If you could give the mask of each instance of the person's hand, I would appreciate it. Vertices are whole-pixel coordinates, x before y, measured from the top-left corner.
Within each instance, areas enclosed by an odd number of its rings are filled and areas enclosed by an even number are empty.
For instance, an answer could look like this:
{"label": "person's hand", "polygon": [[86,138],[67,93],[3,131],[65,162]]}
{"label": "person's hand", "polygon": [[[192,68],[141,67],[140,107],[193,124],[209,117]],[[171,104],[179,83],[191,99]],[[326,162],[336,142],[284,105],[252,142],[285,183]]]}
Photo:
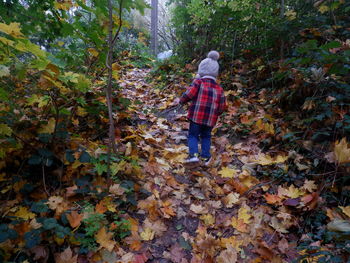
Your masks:
{"label": "person's hand", "polygon": [[172,104],[175,106],[179,105],[180,103],[180,98],[176,98],[173,102]]}

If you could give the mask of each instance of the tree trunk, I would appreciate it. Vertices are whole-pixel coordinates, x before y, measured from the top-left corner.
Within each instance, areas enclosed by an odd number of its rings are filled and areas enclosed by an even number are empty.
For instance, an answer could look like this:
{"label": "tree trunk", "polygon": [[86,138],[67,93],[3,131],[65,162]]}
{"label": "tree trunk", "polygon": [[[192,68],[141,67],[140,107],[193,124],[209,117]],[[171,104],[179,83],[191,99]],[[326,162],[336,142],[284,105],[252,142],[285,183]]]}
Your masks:
{"label": "tree trunk", "polygon": [[110,159],[111,151],[112,149],[114,153],[117,153],[117,149],[115,141],[115,131],[113,115],[112,102],[112,73],[113,51],[113,26],[114,24],[112,11],[113,11],[112,7],[112,3],[111,0],[108,0],[109,18],[109,24],[108,47],[108,53],[107,57],[106,66],[108,69],[108,80],[107,85],[105,89],[107,104],[108,108],[109,124],[109,137],[108,158],[108,162],[107,160],[108,165],[107,174],[108,178],[110,178]]}
{"label": "tree trunk", "polygon": [[[282,20],[284,18],[285,8],[285,0],[281,0],[280,16]],[[284,55],[284,39],[281,39],[280,54],[280,59],[283,59]]]}
{"label": "tree trunk", "polygon": [[153,55],[157,55],[158,39],[158,0],[152,0],[151,5],[151,44],[151,48]]}

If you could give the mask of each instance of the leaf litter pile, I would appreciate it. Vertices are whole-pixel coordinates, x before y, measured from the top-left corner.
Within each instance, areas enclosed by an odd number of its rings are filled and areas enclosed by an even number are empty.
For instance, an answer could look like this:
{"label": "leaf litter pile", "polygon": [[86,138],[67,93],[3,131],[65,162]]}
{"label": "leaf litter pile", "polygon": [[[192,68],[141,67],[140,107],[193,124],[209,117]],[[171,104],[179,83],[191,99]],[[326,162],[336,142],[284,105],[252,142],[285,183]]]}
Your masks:
{"label": "leaf litter pile", "polygon": [[[106,166],[103,157],[107,151],[95,141],[78,138],[71,138],[71,146],[77,148],[83,145],[85,150],[75,152],[71,158],[65,157],[66,174],[62,177],[65,186],[57,188],[48,198],[43,189],[31,194],[32,199],[41,200],[30,205],[22,201],[26,191],[25,182],[19,182],[2,190],[3,195],[12,187],[17,194],[14,200],[7,200],[1,204],[2,214],[17,221],[11,226],[2,225],[0,245],[5,256],[20,252],[23,246],[36,262],[48,262],[53,257],[58,262],[173,262],[177,263],[212,262],[228,263],[241,262],[290,262],[305,254],[309,263],[318,258],[306,255],[308,251],[298,248],[300,244],[309,240],[307,233],[311,221],[315,219],[314,211],[322,207],[325,201],[320,195],[323,185],[317,185],[318,176],[327,176],[320,174],[306,179],[297,175],[304,174],[318,164],[319,160],[304,156],[291,149],[284,149],[279,141],[274,139],[277,128],[281,133],[289,131],[287,124],[267,113],[264,106],[265,93],[242,96],[242,87],[226,92],[229,109],[213,131],[212,148],[213,159],[209,168],[199,164],[184,165],[183,161],[187,154],[186,138],[188,127],[185,110],[167,111],[172,105],[172,101],[184,91],[185,83],[176,84],[170,89],[161,90],[155,89],[145,81],[149,71],[133,68],[126,71],[119,81],[123,97],[131,101],[124,111],[116,112],[118,148],[124,157],[111,160],[112,181],[105,179]],[[316,231],[328,229],[339,233],[349,231],[350,206],[336,206],[322,208],[324,216]],[[330,163],[343,163],[348,162],[350,148],[345,138],[324,156]],[[323,251],[336,249],[332,243],[318,241],[311,245]],[[7,182],[3,174],[0,181]],[[93,163],[90,158],[101,161]],[[268,142],[268,147],[260,142]]]}

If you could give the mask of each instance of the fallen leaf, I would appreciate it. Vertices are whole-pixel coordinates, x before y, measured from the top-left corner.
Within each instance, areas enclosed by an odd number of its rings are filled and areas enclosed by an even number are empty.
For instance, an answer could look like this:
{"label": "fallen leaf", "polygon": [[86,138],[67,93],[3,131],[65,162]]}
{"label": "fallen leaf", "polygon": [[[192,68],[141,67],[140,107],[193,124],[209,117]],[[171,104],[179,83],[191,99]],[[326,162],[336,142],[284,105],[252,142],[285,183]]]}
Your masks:
{"label": "fallen leaf", "polygon": [[239,201],[239,197],[241,196],[237,193],[231,193],[229,194],[223,198],[223,202],[227,208],[232,208],[234,204],[238,203]]}
{"label": "fallen leaf", "polygon": [[349,232],[350,230],[350,222],[349,220],[345,220],[335,219],[334,220],[327,224],[327,228],[329,231],[340,232]]}
{"label": "fallen leaf", "polygon": [[28,208],[22,206],[21,205],[16,213],[14,213],[14,216],[27,220],[32,219],[35,217],[35,214],[29,211],[28,212]]}
{"label": "fallen leaf", "polygon": [[342,207],[344,206],[339,206],[339,207],[345,215],[347,215],[350,219],[350,206]]}
{"label": "fallen leaf", "polygon": [[221,169],[218,173],[219,174],[224,178],[232,178],[237,177],[238,170],[227,167],[225,167]]}
{"label": "fallen leaf", "polygon": [[80,214],[76,211],[72,211],[71,213],[66,215],[67,218],[72,228],[74,228],[78,227],[81,223],[82,220],[84,216],[83,214]]}
{"label": "fallen leaf", "polygon": [[339,142],[340,141],[336,141],[334,149],[335,158],[338,163],[341,164],[347,163],[350,162],[350,148],[347,142],[345,137]]}
{"label": "fallen leaf", "polygon": [[218,263],[236,263],[237,261],[237,256],[238,258],[237,251],[230,245],[228,245],[227,249],[223,250],[217,258],[218,259],[216,259]]}
{"label": "fallen leaf", "polygon": [[141,239],[146,241],[153,240],[153,239],[155,235],[155,230],[154,232],[151,228],[147,227],[146,227],[144,231],[140,233]]}
{"label": "fallen leaf", "polygon": [[302,189],[304,189],[310,192],[311,194],[315,189],[316,191],[317,187],[314,181],[310,180],[305,180],[304,185],[303,184]]}
{"label": "fallen leaf", "polygon": [[111,232],[107,232],[105,227],[102,227],[95,235],[96,242],[100,245],[100,248],[105,248],[110,252],[111,252],[116,244],[116,243],[113,239],[112,241],[113,233]]}
{"label": "fallen leaf", "polygon": [[288,231],[282,223],[280,223],[276,217],[272,217],[272,218],[269,225],[274,228],[277,232],[284,233],[288,233]]}
{"label": "fallen leaf", "polygon": [[265,198],[268,204],[279,204],[281,202],[282,198],[277,195],[273,195],[268,193],[264,195]]}
{"label": "fallen leaf", "polygon": [[125,190],[124,188],[119,185],[121,184],[114,184],[110,186],[109,191],[112,195],[113,194],[120,196],[124,194]]}
{"label": "fallen leaf", "polygon": [[55,254],[55,262],[58,263],[77,263],[77,261],[78,255],[73,256],[73,253],[70,247],[68,247],[61,253],[59,253]]}
{"label": "fallen leaf", "polygon": [[205,225],[210,226],[214,224],[215,223],[215,219],[211,214],[208,214],[200,216],[200,218],[204,223]]}
{"label": "fallen leaf", "polygon": [[196,213],[197,214],[206,214],[208,213],[208,209],[206,207],[199,205],[191,204],[190,209],[192,211]]}

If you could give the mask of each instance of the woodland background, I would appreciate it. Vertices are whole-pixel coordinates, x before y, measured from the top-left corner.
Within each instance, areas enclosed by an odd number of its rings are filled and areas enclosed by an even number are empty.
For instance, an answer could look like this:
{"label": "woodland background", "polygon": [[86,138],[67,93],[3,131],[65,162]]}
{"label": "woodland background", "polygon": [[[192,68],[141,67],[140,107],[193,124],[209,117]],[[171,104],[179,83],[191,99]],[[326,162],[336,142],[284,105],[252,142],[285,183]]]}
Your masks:
{"label": "woodland background", "polygon": [[[253,0],[172,0],[159,2],[158,51],[173,49],[174,56],[159,62],[150,51],[150,4],[140,0],[42,0],[5,0],[0,2],[0,183],[1,189],[0,262],[261,262],[349,262],[350,242],[350,113],[350,2],[345,0]],[[226,91],[229,107],[215,131],[217,149],[215,166],[207,171],[200,168],[186,169],[176,160],[183,153],[178,144],[167,138],[178,129],[161,115],[191,82],[200,61],[213,49],[220,51],[220,83]],[[171,244],[160,246],[157,241],[166,231],[170,233],[181,232],[187,223],[179,223],[184,203],[197,226]],[[203,198],[196,199],[191,189],[203,190]],[[188,203],[177,197],[180,193],[190,196]],[[181,186],[186,180],[179,177],[193,180],[185,187]],[[185,123],[185,115],[175,123]],[[254,151],[259,152],[256,158],[251,157]],[[261,219],[267,213],[269,218]]]}

